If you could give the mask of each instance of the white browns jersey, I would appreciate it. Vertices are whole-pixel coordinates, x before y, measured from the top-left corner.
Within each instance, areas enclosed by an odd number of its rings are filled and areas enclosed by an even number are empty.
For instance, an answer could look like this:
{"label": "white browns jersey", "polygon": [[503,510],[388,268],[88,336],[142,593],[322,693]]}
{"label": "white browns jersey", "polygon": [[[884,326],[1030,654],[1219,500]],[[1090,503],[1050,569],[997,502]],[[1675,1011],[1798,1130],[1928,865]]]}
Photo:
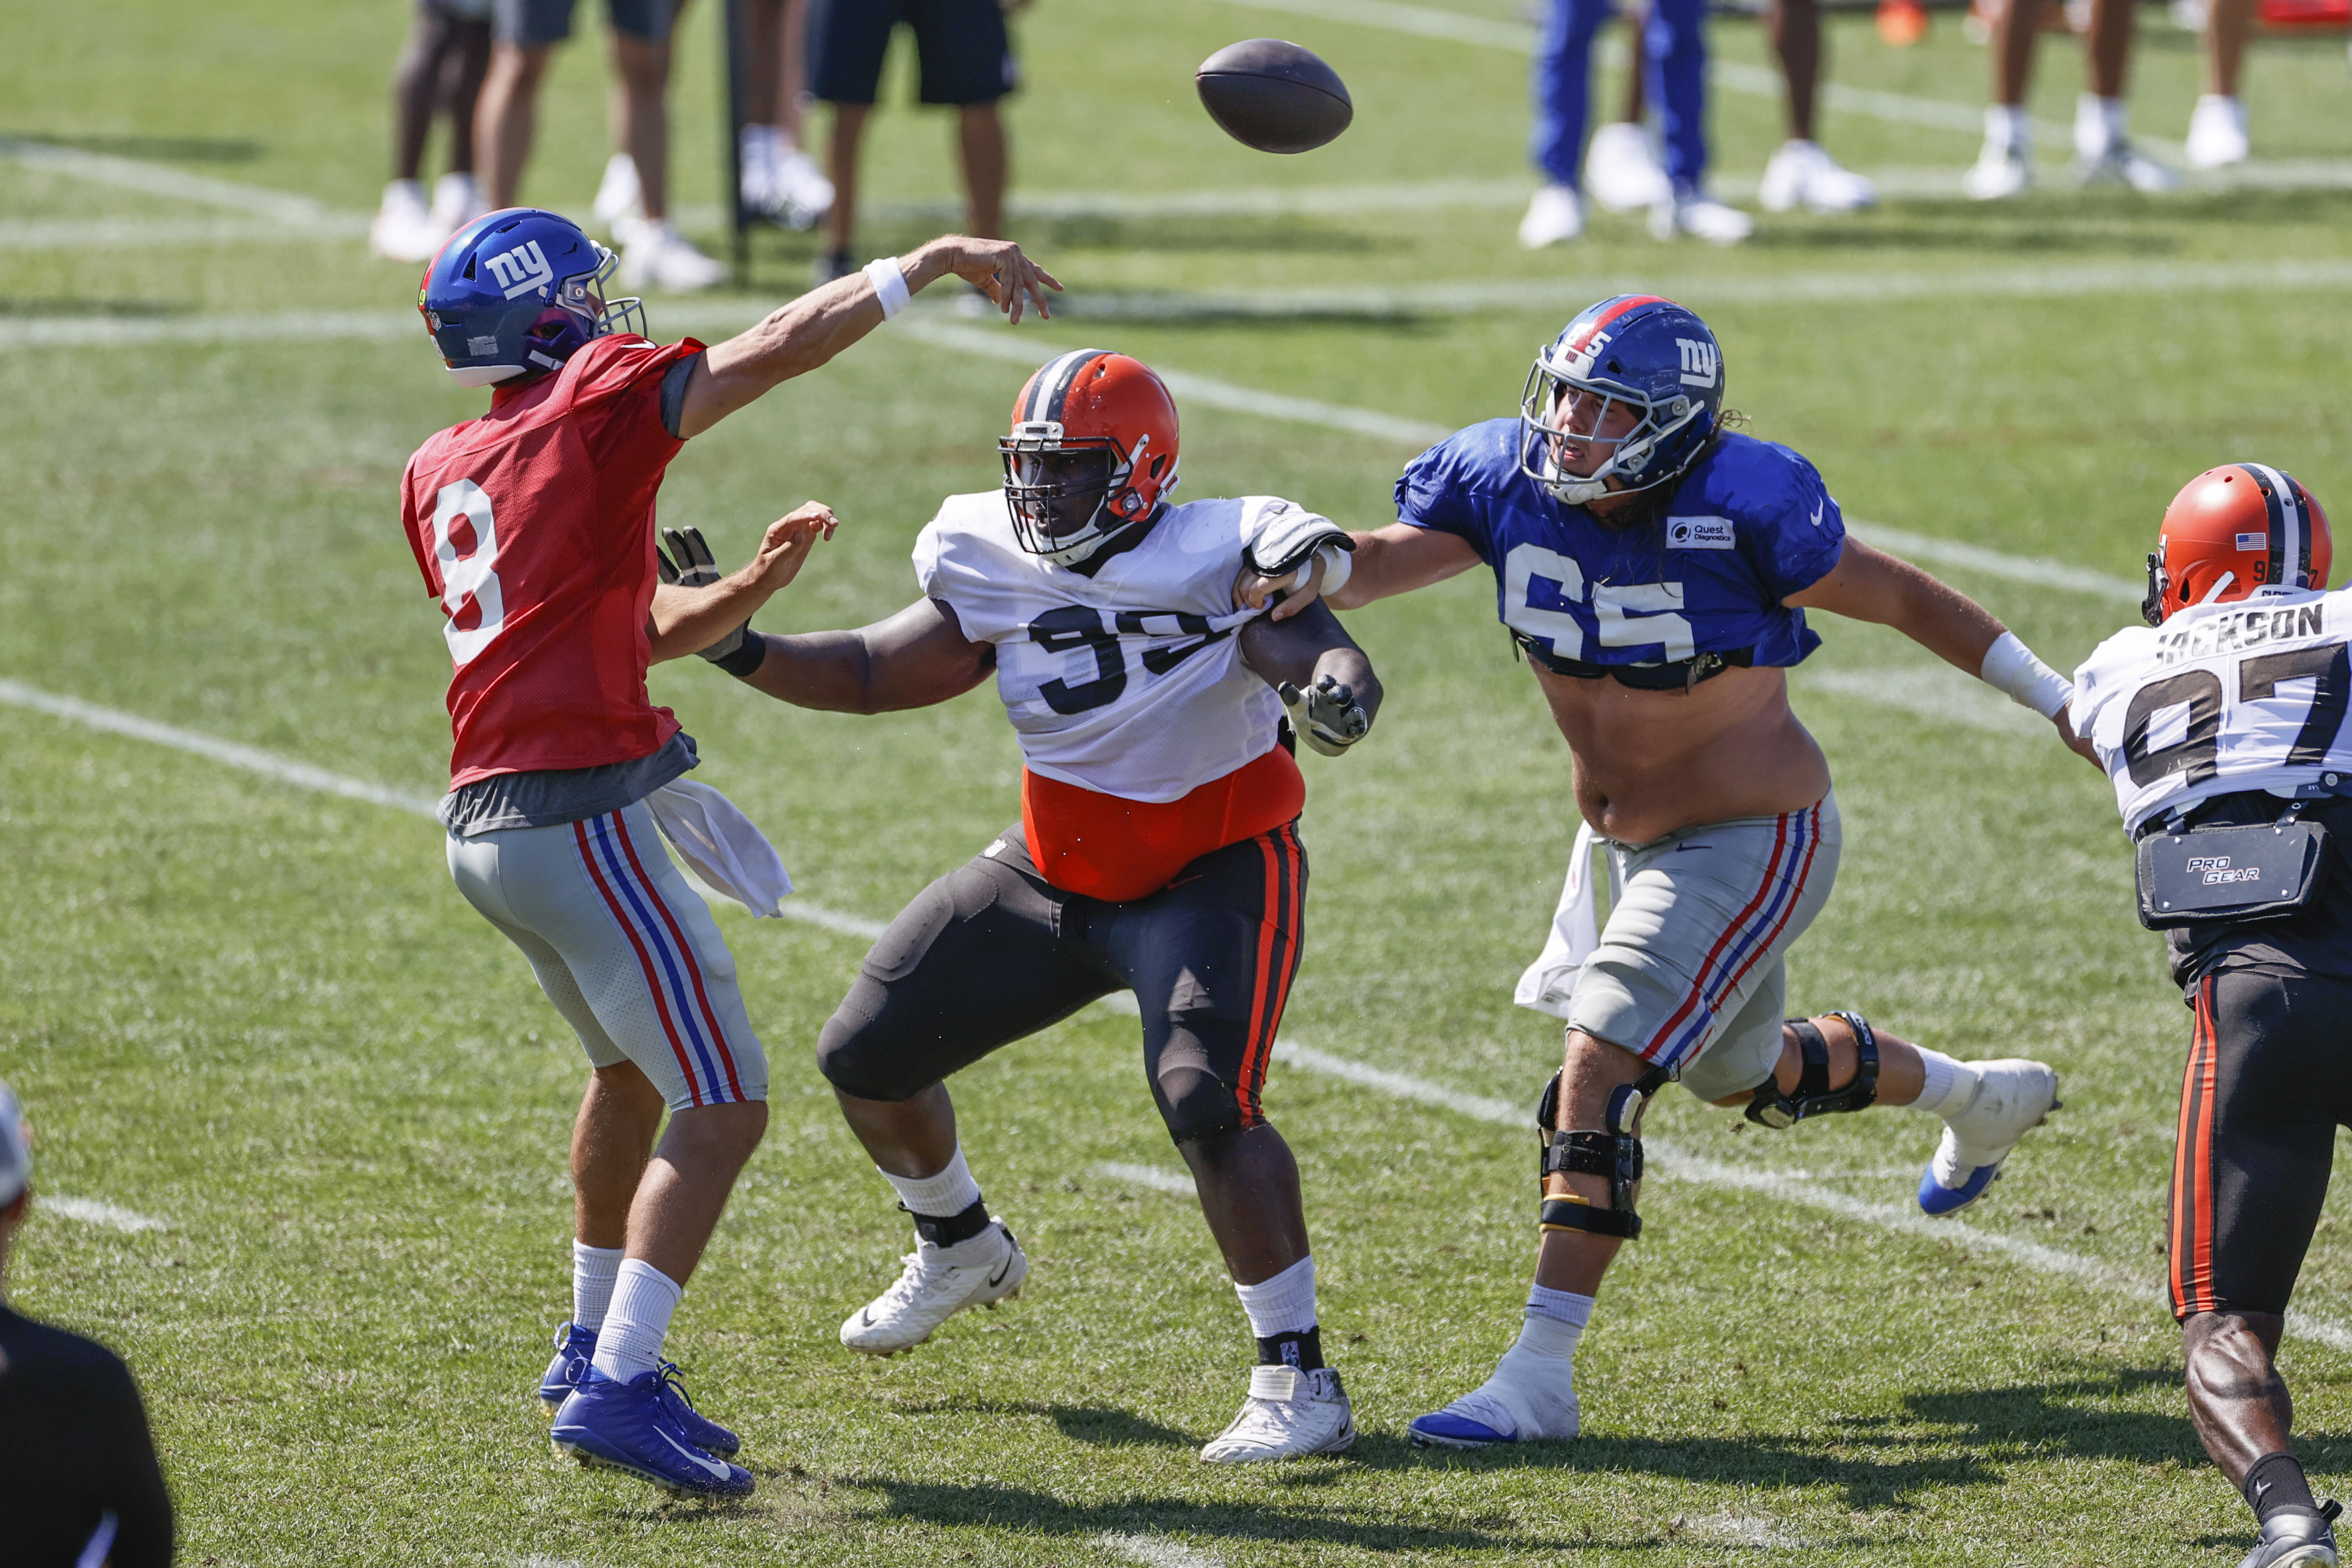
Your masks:
{"label": "white browns jersey", "polygon": [[1265,497],[1201,500],[1167,507],[1138,545],[1108,560],[1092,578],[1021,548],[1000,490],[949,497],[918,538],[913,559],[923,593],[951,606],[966,637],[995,645],[998,689],[1032,773],[1064,783],[1141,802],[1171,802],[1261,757],[1277,743],[1283,704],[1241,657],[1237,629],[1260,613],[1237,608],[1232,591],[1248,542],[1293,503]]}
{"label": "white browns jersey", "polygon": [[2070,712],[2075,731],[2092,742],[2114,783],[2127,829],[2151,816],[2231,792],[2293,789],[2329,774],[2352,774],[2352,739],[2345,726],[2352,674],[2346,644],[2352,636],[2352,590],[2260,589],[2245,600],[2182,608],[2158,628],[2128,627],[2102,643],[2076,672]]}

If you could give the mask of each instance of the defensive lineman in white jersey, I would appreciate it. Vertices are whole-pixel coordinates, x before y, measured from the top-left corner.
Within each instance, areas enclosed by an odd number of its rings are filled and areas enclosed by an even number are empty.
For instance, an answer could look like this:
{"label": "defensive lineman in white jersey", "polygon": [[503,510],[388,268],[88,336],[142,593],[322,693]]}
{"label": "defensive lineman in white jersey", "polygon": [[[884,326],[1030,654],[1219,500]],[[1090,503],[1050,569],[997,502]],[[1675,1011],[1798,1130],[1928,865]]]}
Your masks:
{"label": "defensive lineman in white jersey", "polygon": [[867,712],[926,706],[968,690],[992,669],[1024,755],[1022,822],[916,898],[878,941],[817,1047],[847,1120],[913,1219],[919,1244],[896,1283],[842,1325],[845,1345],[878,1355],[914,1348],[953,1312],[1015,1294],[1030,1265],[1012,1233],[986,1207],[959,1145],[947,1076],[1115,991],[1133,991],[1140,1006],[1146,1074],[1161,1117],[1188,1166],[1258,1346],[1244,1408],[1201,1458],[1231,1464],[1338,1452],[1355,1440],[1350,1407],[1337,1372],[1323,1363],[1297,1165],[1259,1105],[1262,1086],[1301,949],[1307,860],[1297,826],[1306,791],[1281,718],[1289,702],[1316,749],[1336,756],[1368,732],[1381,695],[1369,662],[1325,605],[1276,622],[1267,595],[1343,583],[1351,545],[1330,521],[1275,497],[1170,504],[1178,456],[1177,413],[1163,384],[1137,360],[1087,349],[1052,361],[1024,386],[1002,447],[1004,490],[949,498],[914,552],[923,597],[890,619],[857,631],[768,639],[751,684],[795,705]]}
{"label": "defensive lineman in white jersey", "polygon": [[2326,1193],[2336,1127],[2352,1124],[2352,755],[2345,721],[2352,689],[2352,592],[2324,592],[2333,550],[2324,513],[2303,488],[2273,467],[2242,463],[2207,471],[2174,498],[2149,563],[2148,626],[2126,628],[2104,642],[2076,672],[2071,717],[2110,775],[2136,851],[2141,921],[2166,934],[2172,973],[2195,1017],[2181,1099],[2168,1225],[2168,1295],[2183,1329],[2189,1407],[2203,1446],[2255,1510],[2261,1533],[2242,1568],[2336,1564],[2333,1501],[2319,1505],[2292,1449],[2292,1402],[2274,1363],[2284,1312]]}

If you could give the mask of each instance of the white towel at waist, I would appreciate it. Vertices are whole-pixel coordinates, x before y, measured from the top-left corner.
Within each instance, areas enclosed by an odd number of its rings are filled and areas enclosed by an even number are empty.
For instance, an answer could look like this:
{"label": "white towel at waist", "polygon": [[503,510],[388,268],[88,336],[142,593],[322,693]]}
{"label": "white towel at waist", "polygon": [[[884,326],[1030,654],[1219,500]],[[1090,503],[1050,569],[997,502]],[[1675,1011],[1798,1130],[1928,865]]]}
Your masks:
{"label": "white towel at waist", "polygon": [[714,787],[681,778],[655,791],[645,799],[661,831],[694,872],[709,887],[746,906],[756,916],[779,916],[782,899],[792,891],[791,879],[775,850],[755,825]]}
{"label": "white towel at waist", "polygon": [[1589,824],[1580,824],[1572,850],[1565,883],[1544,950],[1517,981],[1514,1003],[1564,1019],[1579,973],[1599,944],[1596,889],[1592,873],[1592,852],[1597,837]]}

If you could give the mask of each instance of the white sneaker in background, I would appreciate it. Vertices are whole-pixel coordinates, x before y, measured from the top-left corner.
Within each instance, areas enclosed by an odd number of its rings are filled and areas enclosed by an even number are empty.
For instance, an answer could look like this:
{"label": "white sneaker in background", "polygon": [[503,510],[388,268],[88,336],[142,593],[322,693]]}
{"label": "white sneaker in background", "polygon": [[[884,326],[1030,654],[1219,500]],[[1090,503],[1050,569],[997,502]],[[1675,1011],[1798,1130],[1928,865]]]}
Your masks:
{"label": "white sneaker in background", "polygon": [[1753,219],[1743,212],[1700,195],[1689,195],[1653,205],[1650,215],[1650,227],[1653,237],[1664,241],[1685,235],[1720,247],[1741,243],[1753,233]]}
{"label": "white sneaker in background", "polygon": [[746,209],[764,215],[773,213],[777,202],[772,128],[762,125],[747,124],[740,128],[739,148],[740,173],[740,199]]}
{"label": "white sneaker in background", "polygon": [[2185,142],[2185,160],[2191,168],[2202,170],[2218,168],[2243,162],[2251,155],[2243,106],[2238,99],[2209,94],[2197,99]]}
{"label": "white sneaker in background", "polygon": [[614,153],[609,160],[592,205],[593,218],[620,239],[624,224],[643,216],[641,183],[633,160],[627,153]]}
{"label": "white sneaker in background", "polygon": [[2123,184],[2141,194],[2162,194],[2176,190],[2183,184],[2180,173],[2142,153],[2126,141],[2111,145],[2105,153],[2095,159],[2078,160],[2074,169],[2083,185]]}
{"label": "white sneaker in background", "polygon": [[919,1243],[916,1252],[904,1256],[902,1273],[884,1293],[843,1321],[838,1334],[845,1347],[885,1357],[920,1345],[949,1316],[971,1306],[989,1307],[1017,1295],[1030,1268],[1025,1254],[1001,1219],[992,1216],[987,1231],[948,1248]]}
{"label": "white sneaker in background", "polygon": [[488,206],[471,174],[452,171],[441,176],[435,184],[430,219],[445,239],[459,227],[488,212]]}
{"label": "white sneaker in background", "polygon": [[394,261],[412,262],[428,260],[436,254],[448,231],[436,229],[419,183],[410,180],[394,180],[386,185],[378,211],[371,225],[370,246],[377,255]]}
{"label": "white sneaker in background", "polygon": [[830,211],[835,200],[835,188],[808,153],[795,147],[781,150],[773,164],[774,191],[779,200],[778,215],[789,228],[803,231],[814,227]]}
{"label": "white sneaker in background", "polygon": [[1287,1365],[1260,1365],[1252,1369],[1248,1395],[1239,1415],[1223,1432],[1202,1447],[1199,1457],[1206,1463],[1233,1464],[1265,1462],[1347,1450],[1356,1439],[1351,1406],[1336,1369],[1326,1367],[1306,1373]]}
{"label": "white sneaker in background", "polygon": [[1987,141],[1978,159],[1963,177],[1963,192],[1969,197],[1982,202],[2013,198],[2028,190],[2032,183],[2032,168],[2029,151],[2021,145]]}
{"label": "white sneaker in background", "polygon": [[664,221],[642,219],[615,226],[615,237],[622,242],[622,258],[617,277],[623,289],[631,290],[655,288],[672,292],[688,292],[708,288],[724,279],[726,269],[723,264],[701,253]]}
{"label": "white sneaker in background", "polygon": [[1595,130],[1587,151],[1584,187],[1593,199],[1611,211],[1626,212],[1653,207],[1672,198],[1671,184],[1653,152],[1643,127],[1631,121],[1612,121]]}
{"label": "white sneaker in background", "polygon": [[1517,242],[1524,247],[1534,251],[1581,237],[1584,226],[1580,198],[1573,187],[1548,183],[1535,193],[1517,230]]}
{"label": "white sneaker in background", "polygon": [[1843,167],[1815,142],[1792,138],[1777,149],[1769,162],[1758,192],[1759,204],[1769,212],[1788,212],[1801,205],[1818,214],[1843,214],[1871,207],[1878,199],[1872,181]]}

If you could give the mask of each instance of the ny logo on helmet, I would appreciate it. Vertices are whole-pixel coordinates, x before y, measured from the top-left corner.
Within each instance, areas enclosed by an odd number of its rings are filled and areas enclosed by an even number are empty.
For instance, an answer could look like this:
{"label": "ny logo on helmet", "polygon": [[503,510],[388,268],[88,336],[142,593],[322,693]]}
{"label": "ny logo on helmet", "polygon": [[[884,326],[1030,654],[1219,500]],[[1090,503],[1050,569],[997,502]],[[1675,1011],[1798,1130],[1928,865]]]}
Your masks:
{"label": "ny logo on helmet", "polygon": [[1719,351],[1714,343],[1677,338],[1676,342],[1680,353],[1681,369],[1680,380],[1683,384],[1711,388],[1717,386],[1719,369]]}
{"label": "ny logo on helmet", "polygon": [[510,299],[553,283],[553,272],[537,241],[527,241],[511,251],[488,257],[486,263],[497,285],[504,290],[504,298]]}

